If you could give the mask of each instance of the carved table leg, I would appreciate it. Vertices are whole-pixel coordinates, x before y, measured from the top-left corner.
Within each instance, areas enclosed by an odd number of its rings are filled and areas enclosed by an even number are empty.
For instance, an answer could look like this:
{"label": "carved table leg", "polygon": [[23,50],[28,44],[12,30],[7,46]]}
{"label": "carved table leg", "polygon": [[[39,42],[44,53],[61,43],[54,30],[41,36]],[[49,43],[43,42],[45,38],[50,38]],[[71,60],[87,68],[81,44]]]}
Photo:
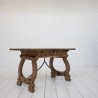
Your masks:
{"label": "carved table leg", "polygon": [[51,77],[55,78],[55,70],[53,66],[53,63],[54,57],[50,57],[49,65],[51,70]]}
{"label": "carved table leg", "polygon": [[65,78],[65,80],[70,81],[71,80],[70,77],[69,73],[70,69],[70,65],[67,59],[67,57],[63,57],[63,60],[65,64],[66,70],[64,71],[60,71],[56,70],[53,66],[53,63],[54,57],[51,57],[50,60],[49,64],[51,69],[51,77],[55,78],[55,76],[64,76]]}
{"label": "carved table leg", "polygon": [[32,74],[30,79],[30,83],[28,89],[30,92],[34,92],[34,90],[35,84],[34,84],[37,74],[37,58],[33,58],[32,61]]}
{"label": "carved table leg", "polygon": [[21,58],[20,63],[18,69],[18,74],[17,85],[21,86],[22,83],[21,78],[23,76],[22,71],[23,65],[25,61],[25,59]]}
{"label": "carved table leg", "polygon": [[53,63],[54,57],[51,57],[49,63],[51,71],[51,77],[55,78],[55,76],[65,76],[65,71],[59,71],[54,68]]}
{"label": "carved table leg", "polygon": [[64,61],[66,67],[65,74],[65,80],[70,81],[71,81],[69,73],[70,69],[70,65],[67,59],[67,57],[63,57],[63,61]]}

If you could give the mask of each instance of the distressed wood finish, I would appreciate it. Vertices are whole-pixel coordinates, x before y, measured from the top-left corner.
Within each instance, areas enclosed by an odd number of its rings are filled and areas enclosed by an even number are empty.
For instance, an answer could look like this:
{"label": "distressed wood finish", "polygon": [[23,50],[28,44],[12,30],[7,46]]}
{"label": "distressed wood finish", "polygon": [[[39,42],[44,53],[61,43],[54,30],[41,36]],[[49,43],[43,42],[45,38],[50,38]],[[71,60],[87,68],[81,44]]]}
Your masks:
{"label": "distressed wood finish", "polygon": [[[26,49],[22,48],[24,49],[20,48],[22,49],[11,49],[9,50],[21,51],[20,59],[21,57],[20,63],[18,69],[18,74],[17,85],[21,86],[23,82],[24,83],[30,85],[28,86],[28,90],[31,92],[35,92],[34,91],[35,84],[34,84],[37,74],[37,61],[39,58],[43,58],[50,57],[49,65],[51,70],[51,77],[55,78],[53,77],[58,76],[63,76],[66,78],[64,79],[68,81],[72,80],[70,78],[69,71],[70,73],[70,65],[67,59],[68,55],[67,52],[70,50],[75,50],[75,48],[71,48],[59,49]],[[24,77],[22,71],[23,65],[25,61],[26,60],[31,60],[32,62],[32,72],[31,76],[30,76],[27,78]],[[53,67],[53,62],[54,58],[62,58],[65,65],[66,69],[65,71],[61,72],[57,70]]]}
{"label": "distressed wood finish", "polygon": [[58,76],[65,76],[65,80],[70,81],[71,80],[70,77],[69,73],[70,69],[70,67],[69,63],[67,59],[67,57],[62,57],[63,60],[65,64],[66,70],[62,72],[61,72],[57,70],[53,67],[53,63],[54,57],[50,57],[50,62],[49,63],[51,70],[51,77],[55,78],[53,77]]}

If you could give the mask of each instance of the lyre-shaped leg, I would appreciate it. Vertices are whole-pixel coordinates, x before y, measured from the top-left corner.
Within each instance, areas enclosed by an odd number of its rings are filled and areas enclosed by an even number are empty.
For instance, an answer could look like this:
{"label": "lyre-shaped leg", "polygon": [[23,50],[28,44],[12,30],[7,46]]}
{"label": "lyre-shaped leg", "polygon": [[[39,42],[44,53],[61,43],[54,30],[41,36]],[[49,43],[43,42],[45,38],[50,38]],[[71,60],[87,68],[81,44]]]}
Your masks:
{"label": "lyre-shaped leg", "polygon": [[55,70],[53,66],[53,63],[54,57],[50,57],[49,65],[51,70],[51,77],[53,77],[54,79],[55,75]]}
{"label": "lyre-shaped leg", "polygon": [[20,63],[18,69],[18,74],[17,85],[21,86],[22,83],[21,78],[23,76],[22,71],[23,65],[25,61],[25,59],[21,58]]}
{"label": "lyre-shaped leg", "polygon": [[70,77],[69,73],[70,71],[70,65],[67,59],[67,57],[63,57],[63,61],[64,61],[66,67],[65,74],[65,80],[70,81],[71,80]]}
{"label": "lyre-shaped leg", "polygon": [[70,77],[69,73],[70,69],[70,65],[67,59],[67,57],[62,57],[63,60],[65,65],[66,69],[65,71],[60,71],[56,70],[53,66],[53,63],[54,57],[51,57],[49,63],[51,70],[51,77],[55,78],[55,76],[64,76],[65,78],[65,80],[70,81],[71,80]]}
{"label": "lyre-shaped leg", "polygon": [[30,79],[30,83],[28,89],[30,92],[34,92],[34,90],[35,84],[34,84],[37,74],[37,58],[33,58],[32,61],[32,74]]}

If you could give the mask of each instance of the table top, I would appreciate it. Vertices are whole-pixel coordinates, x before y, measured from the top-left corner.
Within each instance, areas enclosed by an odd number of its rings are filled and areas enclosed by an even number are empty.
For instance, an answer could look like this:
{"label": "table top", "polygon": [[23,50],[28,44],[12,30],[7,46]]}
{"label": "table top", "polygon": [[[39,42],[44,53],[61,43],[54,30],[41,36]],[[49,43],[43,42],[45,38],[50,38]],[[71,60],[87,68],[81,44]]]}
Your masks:
{"label": "table top", "polygon": [[47,50],[68,50],[66,51],[71,50],[77,50],[74,48],[11,48],[10,50],[20,51],[23,50],[30,50],[34,51]]}
{"label": "table top", "polygon": [[68,56],[67,53],[69,50],[75,50],[75,48],[12,48],[9,50],[20,51],[21,51],[21,55],[23,56],[36,57],[61,57]]}

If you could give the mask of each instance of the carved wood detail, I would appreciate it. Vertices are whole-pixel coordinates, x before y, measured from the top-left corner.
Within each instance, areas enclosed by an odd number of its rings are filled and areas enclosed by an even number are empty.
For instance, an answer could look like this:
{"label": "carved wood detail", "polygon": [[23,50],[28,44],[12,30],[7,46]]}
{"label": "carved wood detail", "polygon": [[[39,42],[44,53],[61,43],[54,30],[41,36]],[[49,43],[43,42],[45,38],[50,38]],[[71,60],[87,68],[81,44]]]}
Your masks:
{"label": "carved wood detail", "polygon": [[[64,76],[65,78],[65,80],[69,81],[71,80],[70,77],[69,73],[70,69],[70,65],[67,59],[68,55],[67,52],[70,50],[75,50],[75,48],[71,48],[59,49],[24,49],[20,48],[22,49],[11,49],[9,50],[21,51],[21,53],[20,58],[21,58],[18,69],[18,72],[17,85],[21,86],[23,82],[24,83],[30,85],[28,86],[28,90],[31,92],[35,92],[34,91],[35,84],[34,84],[37,74],[37,69],[38,71],[37,66],[37,61],[39,58],[43,58],[50,57],[49,66],[51,67],[49,67],[51,70],[51,77],[55,78],[53,77],[58,76]],[[27,78],[24,77],[22,71],[23,65],[25,62],[25,60],[31,60],[32,62],[32,75],[31,75]],[[62,58],[66,68],[66,70],[61,72],[61,71],[56,70],[53,66],[53,62],[54,58]],[[47,67],[48,65],[44,59],[44,63],[46,63]]]}
{"label": "carved wood detail", "polygon": [[53,63],[54,57],[51,57],[49,63],[51,70],[51,77],[55,78],[53,77],[58,76],[65,76],[65,80],[70,81],[71,80],[70,77],[69,73],[70,69],[70,67],[69,63],[67,59],[67,57],[64,57],[62,58],[64,62],[66,69],[65,71],[60,71],[56,70],[53,66]]}

